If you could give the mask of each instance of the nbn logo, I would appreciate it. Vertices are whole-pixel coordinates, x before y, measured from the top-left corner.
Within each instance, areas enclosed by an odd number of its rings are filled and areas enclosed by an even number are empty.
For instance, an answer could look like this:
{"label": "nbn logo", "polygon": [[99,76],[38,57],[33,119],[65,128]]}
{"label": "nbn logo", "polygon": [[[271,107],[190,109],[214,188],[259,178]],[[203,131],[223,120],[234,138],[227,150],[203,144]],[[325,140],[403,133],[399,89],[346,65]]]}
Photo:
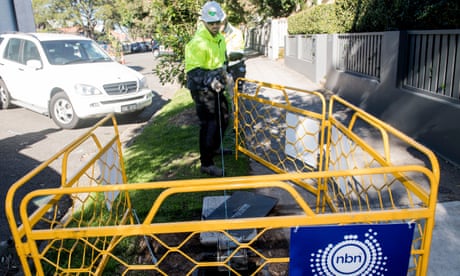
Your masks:
{"label": "nbn logo", "polygon": [[336,256],[335,259],[335,263],[338,264],[359,264],[363,263],[363,256],[361,255],[348,255],[348,253],[344,253],[346,254],[342,256]]}
{"label": "nbn logo", "polygon": [[372,257],[371,251],[366,244],[360,241],[356,240],[347,240],[340,243],[330,249],[329,255],[327,259],[327,262],[334,275],[362,275],[370,264],[369,261]]}

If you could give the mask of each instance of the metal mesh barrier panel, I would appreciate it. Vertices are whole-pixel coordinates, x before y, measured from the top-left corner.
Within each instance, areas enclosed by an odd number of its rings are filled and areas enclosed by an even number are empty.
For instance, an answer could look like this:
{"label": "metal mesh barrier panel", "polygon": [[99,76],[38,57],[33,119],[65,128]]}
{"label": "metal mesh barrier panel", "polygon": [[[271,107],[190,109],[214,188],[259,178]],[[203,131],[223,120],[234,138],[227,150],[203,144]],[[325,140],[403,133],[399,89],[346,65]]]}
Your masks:
{"label": "metal mesh barrier panel", "polygon": [[[16,247],[25,275],[220,275],[284,275],[289,269],[290,257],[290,230],[303,226],[406,223],[415,225],[408,275],[425,275],[427,270],[439,176],[438,163],[433,153],[398,131],[338,97],[245,79],[242,87],[235,87],[235,137],[237,153],[246,155],[273,171],[269,174],[239,177],[211,178],[127,184],[120,141],[115,119],[110,116],[13,185],[6,196],[7,215]],[[193,209],[196,202],[205,202],[224,212],[223,219],[209,211],[195,216],[181,217],[173,221],[163,219],[163,212],[174,204],[184,211]],[[53,188],[27,190],[27,186],[41,173],[51,166],[60,172],[60,183]],[[137,194],[155,194],[149,212],[138,215],[131,205]],[[68,162],[77,162],[75,153],[88,143],[94,147],[81,161],[81,169],[68,176]],[[242,195],[246,198],[255,194],[254,201],[235,200],[236,207],[229,211],[221,206],[233,195]],[[251,214],[265,195],[270,200],[266,217]],[[100,137],[95,130],[111,119],[114,133]]]}

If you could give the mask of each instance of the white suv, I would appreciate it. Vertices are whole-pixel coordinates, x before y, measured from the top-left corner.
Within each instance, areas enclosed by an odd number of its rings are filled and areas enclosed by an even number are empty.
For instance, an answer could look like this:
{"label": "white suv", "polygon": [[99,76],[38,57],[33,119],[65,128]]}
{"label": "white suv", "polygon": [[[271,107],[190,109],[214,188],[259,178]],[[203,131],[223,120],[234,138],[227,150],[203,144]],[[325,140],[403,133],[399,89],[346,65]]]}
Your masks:
{"label": "white suv", "polygon": [[1,107],[5,109],[14,104],[50,116],[60,128],[76,128],[83,119],[101,117],[110,113],[119,113],[140,112],[152,103],[152,91],[148,88],[145,77],[131,68],[116,62],[94,41],[84,37],[72,35],[45,33],[12,33],[0,35],[0,99]]}

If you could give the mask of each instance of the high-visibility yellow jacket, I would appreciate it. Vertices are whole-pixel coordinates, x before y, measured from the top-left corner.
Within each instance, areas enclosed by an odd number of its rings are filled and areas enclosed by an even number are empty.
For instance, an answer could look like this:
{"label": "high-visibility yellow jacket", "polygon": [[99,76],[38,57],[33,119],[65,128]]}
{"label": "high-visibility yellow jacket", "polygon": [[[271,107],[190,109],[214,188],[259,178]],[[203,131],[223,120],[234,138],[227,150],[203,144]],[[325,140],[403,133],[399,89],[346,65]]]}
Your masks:
{"label": "high-visibility yellow jacket", "polygon": [[207,70],[214,70],[222,67],[226,59],[226,45],[224,36],[220,33],[215,36],[212,36],[205,26],[201,25],[198,28],[193,38],[185,47],[185,72],[187,73],[195,68],[199,68]]}

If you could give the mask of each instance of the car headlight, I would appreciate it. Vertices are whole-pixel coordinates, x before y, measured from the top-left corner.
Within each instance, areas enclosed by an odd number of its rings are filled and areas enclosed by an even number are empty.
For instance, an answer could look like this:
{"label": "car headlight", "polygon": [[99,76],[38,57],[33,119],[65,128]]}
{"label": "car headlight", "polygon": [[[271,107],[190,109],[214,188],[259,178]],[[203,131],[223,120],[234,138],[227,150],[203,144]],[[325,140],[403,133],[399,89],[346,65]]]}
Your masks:
{"label": "car headlight", "polygon": [[148,89],[147,79],[144,77],[140,80],[139,85],[139,90],[147,88]]}
{"label": "car headlight", "polygon": [[98,95],[102,94],[100,90],[93,86],[84,84],[76,84],[75,86],[75,90],[78,94],[86,96],[97,95]]}

